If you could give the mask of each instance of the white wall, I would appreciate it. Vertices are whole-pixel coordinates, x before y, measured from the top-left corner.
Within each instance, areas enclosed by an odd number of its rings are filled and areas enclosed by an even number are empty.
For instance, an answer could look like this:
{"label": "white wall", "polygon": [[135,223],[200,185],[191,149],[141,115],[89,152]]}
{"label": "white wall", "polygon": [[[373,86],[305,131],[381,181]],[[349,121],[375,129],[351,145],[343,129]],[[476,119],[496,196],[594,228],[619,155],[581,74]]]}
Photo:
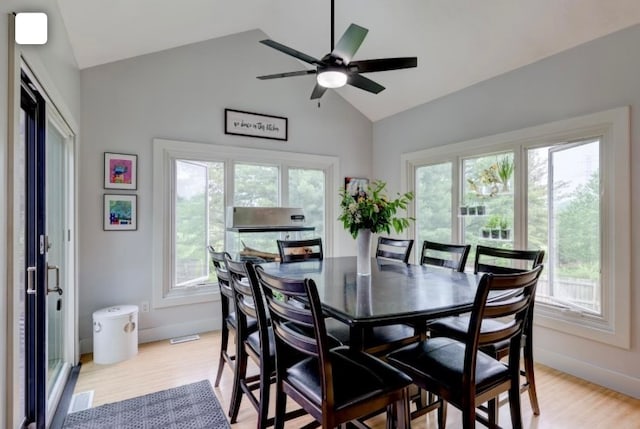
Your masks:
{"label": "white wall", "polygon": [[[83,70],[81,74],[83,115],[82,120],[84,140],[88,143],[81,148],[79,198],[82,206],[80,218],[81,239],[79,249],[80,335],[83,352],[90,350],[92,314],[95,310],[118,303],[138,304],[152,300],[152,161],[152,139],[157,138],[335,156],[341,159],[339,176],[370,176],[372,123],[331,90],[321,98],[321,107],[309,99],[314,83],[312,76],[265,81],[256,80],[257,75],[303,69],[300,63],[258,43],[266,35],[256,30]],[[138,154],[138,230],[133,232],[106,232],[102,231],[103,155],[107,151]],[[139,314],[140,342],[219,328],[219,304],[215,303],[156,309]],[[289,140],[285,142],[228,135],[224,134],[224,107],[287,117],[289,121]],[[336,228],[338,253],[354,253],[353,240],[340,228]]]}
{"label": "white wall", "polygon": [[[9,43],[13,44],[13,40],[9,40],[9,13],[25,11],[39,11],[47,13],[49,21],[49,42],[44,46],[19,47],[22,55],[29,64],[48,93],[77,131],[80,115],[80,82],[79,71],[76,65],[63,23],[55,2],[48,0],[1,0],[0,5],[0,179],[3,185],[0,189],[0,225],[7,225],[7,190],[8,177],[7,168],[8,126],[8,71]],[[6,227],[0,229],[0,313],[0,369],[0,427],[14,427],[12,419],[20,416],[12,416],[8,408],[13,393],[8,391],[8,377],[12,377],[16,370],[8,365],[8,356],[11,352],[12,333],[7,334],[6,316],[9,311],[8,291],[13,285],[7,281],[7,264]]]}
{"label": "white wall", "polygon": [[[640,149],[640,74],[640,25],[594,41],[423,105],[375,123],[373,134],[373,173],[388,182],[391,188],[400,189],[400,154],[426,148],[477,138],[622,106],[630,105],[632,114],[631,146],[632,219],[637,219],[640,208]],[[631,303],[621,303],[632,307],[631,350],[624,350],[536,326],[534,337],[537,360],[640,398],[640,337],[639,320],[640,296],[637,287],[640,270],[640,228],[632,221],[632,282]],[[424,78],[429,78],[427,69]]]}

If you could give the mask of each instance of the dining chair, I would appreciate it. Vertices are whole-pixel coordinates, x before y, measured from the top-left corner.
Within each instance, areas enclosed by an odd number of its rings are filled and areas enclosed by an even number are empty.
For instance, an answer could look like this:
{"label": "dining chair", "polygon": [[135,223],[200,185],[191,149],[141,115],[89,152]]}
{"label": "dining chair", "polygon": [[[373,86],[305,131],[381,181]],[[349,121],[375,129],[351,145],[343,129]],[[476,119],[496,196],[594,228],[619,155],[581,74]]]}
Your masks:
{"label": "dining chair", "polygon": [[378,237],[376,256],[377,259],[388,260],[397,262],[408,263],[414,240],[412,239],[396,239],[385,237]]}
{"label": "dining chair", "polygon": [[[212,246],[207,246],[217,277],[220,290],[220,298],[222,318],[221,337],[221,342],[218,367],[214,387],[218,387],[225,363],[235,372],[235,354],[229,355],[228,348],[229,334],[231,333],[237,338],[237,323],[235,311],[232,311],[233,307],[233,291],[230,284],[229,274],[226,268],[225,259],[226,252],[216,252]],[[255,318],[251,324],[253,329],[255,329]]]}
{"label": "dining chair", "polygon": [[[536,286],[542,269],[540,265],[530,271],[510,274],[484,274],[479,282],[473,307],[464,336],[457,339],[449,337],[435,337],[402,348],[389,354],[386,361],[408,374],[416,385],[438,396],[441,403],[438,412],[439,427],[443,428],[446,421],[446,404],[451,403],[462,411],[463,429],[474,428],[476,419],[490,427],[497,427],[491,416],[486,417],[475,410],[477,406],[486,402],[495,405],[501,393],[508,392],[512,428],[517,429],[522,428],[520,397],[520,359],[521,339],[535,295]],[[506,363],[481,351],[481,347],[503,342],[508,343],[508,359]],[[510,296],[501,300],[489,299],[492,292]],[[499,325],[486,325],[498,317],[505,321]]]}
{"label": "dining chair", "polygon": [[277,240],[280,259],[282,263],[294,262],[310,260],[323,260],[323,253],[322,238],[314,238],[316,239],[298,240]]}
{"label": "dining chair", "polygon": [[543,250],[522,250],[506,249],[477,245],[476,248],[474,268],[474,273],[484,272],[498,274],[502,274],[515,273],[533,269],[538,265],[542,264],[545,254]]}
{"label": "dining chair", "polygon": [[[256,266],[255,275],[264,295],[271,317],[276,349],[276,404],[275,429],[284,428],[283,417],[288,396],[300,405],[324,428],[333,428],[357,419],[365,418],[389,407],[392,411],[388,418],[396,422],[398,428],[410,427],[407,391],[411,381],[406,375],[372,355],[343,346],[332,347],[326,330],[325,319],[315,282],[310,279],[288,279],[267,274],[262,267]],[[308,304],[300,307],[300,301]]]}
{"label": "dining chair", "polygon": [[455,271],[462,272],[464,271],[471,246],[436,242],[424,240],[423,243],[420,261],[421,265],[430,265],[449,268]]}
{"label": "dining chair", "polygon": [[[251,262],[234,261],[230,256],[226,255],[225,261],[233,289],[238,323],[236,346],[236,367],[230,405],[229,417],[232,424],[236,422],[243,395],[247,397],[258,413],[257,427],[261,429],[273,425],[274,418],[268,416],[270,391],[270,385],[274,382],[275,366],[275,349],[273,341],[273,331],[271,327],[269,315],[264,302],[261,291],[258,287],[253,286],[247,267],[252,266]],[[255,362],[258,368],[258,375],[247,376],[248,359],[250,358]],[[298,409],[285,414],[286,419],[294,418],[304,414],[304,410]],[[247,327],[252,319],[257,322],[257,328],[252,331]],[[253,393],[258,389],[258,394]]]}
{"label": "dining chair", "polygon": [[[544,250],[525,250],[501,249],[478,245],[476,251],[474,269],[475,273],[511,274],[524,272],[541,266],[545,254]],[[534,309],[534,303],[532,303],[525,325],[522,340],[524,370],[520,374],[526,378],[521,387],[522,391],[527,390],[534,415],[539,415],[540,411],[535,380],[532,333]],[[457,317],[449,317],[433,321],[429,325],[430,336],[446,336],[456,338],[461,338],[467,330],[470,319],[468,315]],[[504,359],[509,354],[509,344],[505,342],[496,342],[482,346],[483,351],[498,359]],[[486,321],[487,328],[496,329],[503,324],[500,320]],[[492,419],[497,419],[497,409],[487,411],[492,415]],[[519,268],[513,268],[516,263],[520,264]],[[487,262],[489,258],[492,263]]]}
{"label": "dining chair", "polygon": [[[234,302],[236,309],[238,327],[236,341],[236,363],[233,386],[230,404],[229,417],[232,424],[236,422],[242,398],[245,394],[258,413],[258,428],[267,427],[269,396],[269,388],[274,365],[274,351],[269,346],[269,324],[264,306],[259,299],[255,299],[250,287],[244,262],[235,261],[226,254],[225,261],[234,295]],[[252,359],[258,366],[258,376],[247,376],[248,357]],[[257,330],[253,332],[248,331],[248,318],[256,319],[257,323]],[[258,395],[253,394],[254,390],[259,390]]]}

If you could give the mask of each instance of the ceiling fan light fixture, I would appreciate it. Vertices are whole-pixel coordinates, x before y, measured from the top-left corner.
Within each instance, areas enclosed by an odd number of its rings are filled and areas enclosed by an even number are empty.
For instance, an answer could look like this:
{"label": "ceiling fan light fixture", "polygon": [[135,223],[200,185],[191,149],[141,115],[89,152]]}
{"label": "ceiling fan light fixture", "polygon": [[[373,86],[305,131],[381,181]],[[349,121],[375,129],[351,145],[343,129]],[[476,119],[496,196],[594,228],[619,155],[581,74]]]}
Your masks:
{"label": "ceiling fan light fixture", "polygon": [[328,88],[338,88],[344,86],[347,82],[347,75],[344,71],[338,70],[332,70],[331,69],[322,71],[317,74],[317,83],[321,86]]}

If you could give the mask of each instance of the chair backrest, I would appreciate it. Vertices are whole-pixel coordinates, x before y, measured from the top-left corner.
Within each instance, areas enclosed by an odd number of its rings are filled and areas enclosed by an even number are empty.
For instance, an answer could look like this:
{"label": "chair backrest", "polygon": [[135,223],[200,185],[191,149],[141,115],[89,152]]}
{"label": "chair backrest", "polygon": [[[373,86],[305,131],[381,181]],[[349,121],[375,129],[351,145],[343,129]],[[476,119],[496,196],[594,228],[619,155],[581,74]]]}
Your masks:
{"label": "chair backrest", "polygon": [[[276,364],[278,374],[286,374],[287,367],[300,360],[300,353],[318,359],[319,369],[322,382],[321,390],[322,407],[330,410],[334,405],[333,383],[331,375],[331,362],[329,358],[329,342],[321,304],[315,283],[310,279],[303,280],[283,278],[268,274],[258,265],[255,270],[256,277],[262,289],[270,315],[276,343]],[[300,305],[301,301],[309,305]]]}
{"label": "chair backrest", "polygon": [[258,294],[254,294],[254,290],[249,277],[249,270],[248,266],[252,266],[252,262],[244,262],[234,261],[227,255],[225,262],[230,275],[231,284],[234,292],[234,301],[236,308],[236,315],[238,322],[238,337],[240,341],[244,341],[249,334],[247,326],[248,318],[256,319],[259,333],[261,348],[261,356],[268,356],[269,348],[269,341],[268,332],[269,320],[260,289],[257,289]]}
{"label": "chair backrest", "polygon": [[227,252],[216,252],[212,246],[207,246],[212,262],[213,262],[221,293],[223,296],[232,301],[234,296],[230,281],[229,273],[226,268],[225,257],[227,256],[231,258]]}
{"label": "chair backrest", "polygon": [[319,237],[315,239],[299,240],[277,240],[280,259],[280,261],[284,263],[308,260],[323,260],[323,250],[322,241]]}
{"label": "chair backrest", "polygon": [[463,272],[465,267],[468,256],[470,251],[471,245],[448,244],[429,241],[425,240],[423,243],[420,263],[422,264],[438,266],[449,268],[459,272]]}
{"label": "chair backrest", "polygon": [[[522,335],[534,300],[537,283],[543,266],[538,264],[533,270],[508,274],[496,274],[488,273],[483,275],[480,280],[477,291],[466,337],[465,361],[465,374],[470,374],[466,381],[470,383],[469,389],[475,382],[476,358],[480,347],[509,340],[509,366],[514,373],[519,373],[519,364],[521,341]],[[502,322],[494,330],[488,329],[482,329],[484,319],[498,319]],[[492,292],[506,295],[508,298],[497,300],[489,298]]]}
{"label": "chair backrest", "polygon": [[408,263],[414,240],[412,239],[394,239],[386,237],[379,237],[378,240],[376,254],[376,258],[380,258],[399,262]]}
{"label": "chair backrest", "polygon": [[[482,272],[498,274],[505,274],[516,273],[530,270],[541,264],[544,258],[544,250],[524,250],[502,249],[478,245],[476,245],[476,251],[474,269],[474,273]],[[520,265],[514,268],[514,263]]]}

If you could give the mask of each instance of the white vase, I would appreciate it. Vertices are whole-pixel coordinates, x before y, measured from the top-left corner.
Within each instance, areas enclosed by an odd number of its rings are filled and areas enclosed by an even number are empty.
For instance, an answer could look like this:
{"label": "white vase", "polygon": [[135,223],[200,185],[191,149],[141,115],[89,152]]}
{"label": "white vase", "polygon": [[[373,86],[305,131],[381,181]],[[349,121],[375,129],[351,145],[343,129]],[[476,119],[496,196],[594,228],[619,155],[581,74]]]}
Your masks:
{"label": "white vase", "polygon": [[357,244],[357,275],[371,275],[371,243],[372,235],[371,230],[367,229],[360,229],[356,238]]}

